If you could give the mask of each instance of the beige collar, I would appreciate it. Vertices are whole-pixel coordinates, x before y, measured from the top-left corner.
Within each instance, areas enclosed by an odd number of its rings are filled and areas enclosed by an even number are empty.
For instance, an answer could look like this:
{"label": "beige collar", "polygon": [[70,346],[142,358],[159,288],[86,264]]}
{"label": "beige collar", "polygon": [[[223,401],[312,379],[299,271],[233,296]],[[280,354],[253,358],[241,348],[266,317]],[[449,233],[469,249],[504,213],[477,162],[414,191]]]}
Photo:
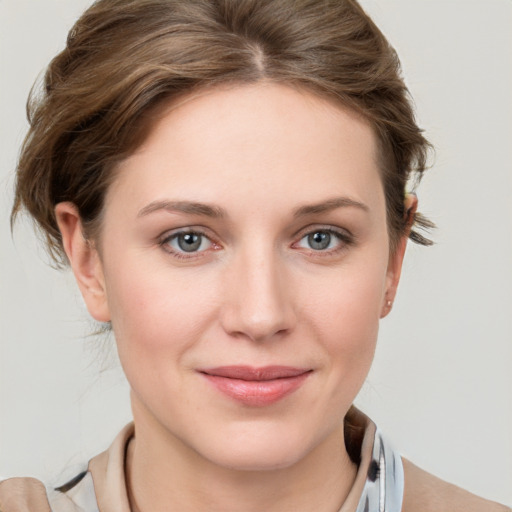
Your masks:
{"label": "beige collar", "polygon": [[[89,469],[92,475],[97,502],[100,512],[130,512],[130,507],[127,492],[125,469],[126,451],[130,440],[134,435],[134,426],[131,422],[119,433],[108,450],[93,458],[89,464]],[[353,406],[345,417],[345,429],[347,448],[353,457],[359,456],[357,475],[353,485],[344,503],[339,512],[356,512],[367,483],[369,471],[373,458],[374,441],[376,437],[376,426],[369,418]]]}

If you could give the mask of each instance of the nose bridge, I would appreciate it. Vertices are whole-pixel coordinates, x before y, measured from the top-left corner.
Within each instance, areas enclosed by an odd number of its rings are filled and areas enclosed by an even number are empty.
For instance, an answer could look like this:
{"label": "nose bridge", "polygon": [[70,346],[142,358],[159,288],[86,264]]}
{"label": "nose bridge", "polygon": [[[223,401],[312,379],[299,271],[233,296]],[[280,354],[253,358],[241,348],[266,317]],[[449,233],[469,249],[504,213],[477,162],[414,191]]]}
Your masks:
{"label": "nose bridge", "polygon": [[286,332],[293,327],[294,319],[293,308],[289,291],[286,286],[286,269],[280,254],[269,244],[255,244],[248,245],[236,255],[229,269],[229,278],[226,283],[230,289],[226,295],[227,299],[224,314],[224,328],[231,334],[242,335],[253,340],[267,340],[276,334]]}

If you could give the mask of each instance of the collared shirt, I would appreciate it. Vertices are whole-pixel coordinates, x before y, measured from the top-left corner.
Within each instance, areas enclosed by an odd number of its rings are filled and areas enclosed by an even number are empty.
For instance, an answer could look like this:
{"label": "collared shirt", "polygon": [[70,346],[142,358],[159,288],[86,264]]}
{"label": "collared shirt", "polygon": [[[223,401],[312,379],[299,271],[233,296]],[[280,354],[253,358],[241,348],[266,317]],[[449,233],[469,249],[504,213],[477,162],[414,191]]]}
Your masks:
{"label": "collared shirt", "polygon": [[[357,475],[350,491],[339,512],[401,512],[402,506],[404,479],[401,458],[390,446],[376,426],[363,414],[352,406],[345,419],[345,436],[349,455],[358,462]],[[126,447],[134,435],[134,426],[132,422],[120,432],[108,450],[89,461],[88,468],[66,484],[57,488],[45,488],[48,509],[40,508],[41,512],[130,512],[125,475],[125,461]],[[7,508],[1,512],[9,512],[12,510]],[[39,512],[39,509],[31,509],[31,512]],[[12,508],[13,511],[24,510]]]}
{"label": "collared shirt", "polygon": [[[473,495],[422,470],[399,456],[385,439],[372,421],[352,406],[344,421],[345,445],[350,457],[358,466],[356,477],[347,497],[338,512],[512,512],[509,508]],[[129,423],[118,435],[108,450],[93,458],[83,472],[64,485],[57,488],[46,487],[39,481],[32,478],[13,478],[0,482],[0,512],[130,512],[125,473],[125,460],[128,443],[134,436],[134,425]]]}

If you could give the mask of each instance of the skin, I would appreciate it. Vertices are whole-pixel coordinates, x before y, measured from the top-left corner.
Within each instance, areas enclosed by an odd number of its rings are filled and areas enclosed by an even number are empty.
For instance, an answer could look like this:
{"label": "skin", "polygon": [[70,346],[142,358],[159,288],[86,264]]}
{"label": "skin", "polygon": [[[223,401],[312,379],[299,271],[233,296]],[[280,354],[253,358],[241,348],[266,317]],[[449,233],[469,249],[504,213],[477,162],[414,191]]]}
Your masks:
{"label": "skin", "polygon": [[[156,123],[144,144],[118,167],[116,177],[107,194],[100,244],[87,241],[82,236],[80,219],[73,204],[64,202],[55,207],[65,249],[90,313],[96,320],[112,322],[123,368],[130,384],[136,435],[128,450],[127,471],[133,507],[142,510],[282,511],[339,510],[355,478],[356,468],[350,461],[343,444],[343,419],[368,373],[374,353],[380,319],[388,313],[396,292],[406,241],[405,236],[390,255],[383,189],[377,164],[376,143],[371,127],[357,115],[324,99],[283,85],[263,84],[217,88],[170,107]],[[275,403],[261,407],[249,406],[220,393],[197,369],[240,364],[255,366],[283,365],[311,370],[300,389]],[[204,234],[198,251],[183,252],[177,234],[183,229]],[[332,237],[327,248],[310,245],[313,232]]]}

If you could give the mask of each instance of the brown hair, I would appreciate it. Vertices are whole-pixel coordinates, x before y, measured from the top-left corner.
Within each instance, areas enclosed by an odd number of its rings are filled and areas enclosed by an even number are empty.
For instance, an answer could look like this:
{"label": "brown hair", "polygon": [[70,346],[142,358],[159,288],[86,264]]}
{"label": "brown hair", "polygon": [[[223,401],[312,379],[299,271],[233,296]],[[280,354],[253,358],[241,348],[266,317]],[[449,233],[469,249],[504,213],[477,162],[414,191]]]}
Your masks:
{"label": "brown hair", "polygon": [[[84,13],[69,33],[66,48],[49,64],[41,93],[32,92],[27,108],[30,125],[18,165],[13,220],[21,208],[26,208],[44,232],[50,253],[57,263],[65,263],[61,237],[54,214],[54,206],[61,201],[72,201],[79,210],[87,235],[96,235],[100,224],[105,194],[113,178],[113,167],[139,147],[151,125],[149,114],[164,102],[196,89],[224,83],[249,83],[265,80],[289,84],[335,100],[361,114],[374,128],[380,147],[380,164],[387,205],[387,219],[392,249],[407,227],[407,214],[404,210],[405,186],[413,176],[418,182],[425,169],[429,145],[416,123],[408,92],[402,78],[397,54],[355,0],[99,0]],[[412,227],[409,238],[421,244],[431,244]],[[414,223],[425,229],[432,224],[417,214]]]}

